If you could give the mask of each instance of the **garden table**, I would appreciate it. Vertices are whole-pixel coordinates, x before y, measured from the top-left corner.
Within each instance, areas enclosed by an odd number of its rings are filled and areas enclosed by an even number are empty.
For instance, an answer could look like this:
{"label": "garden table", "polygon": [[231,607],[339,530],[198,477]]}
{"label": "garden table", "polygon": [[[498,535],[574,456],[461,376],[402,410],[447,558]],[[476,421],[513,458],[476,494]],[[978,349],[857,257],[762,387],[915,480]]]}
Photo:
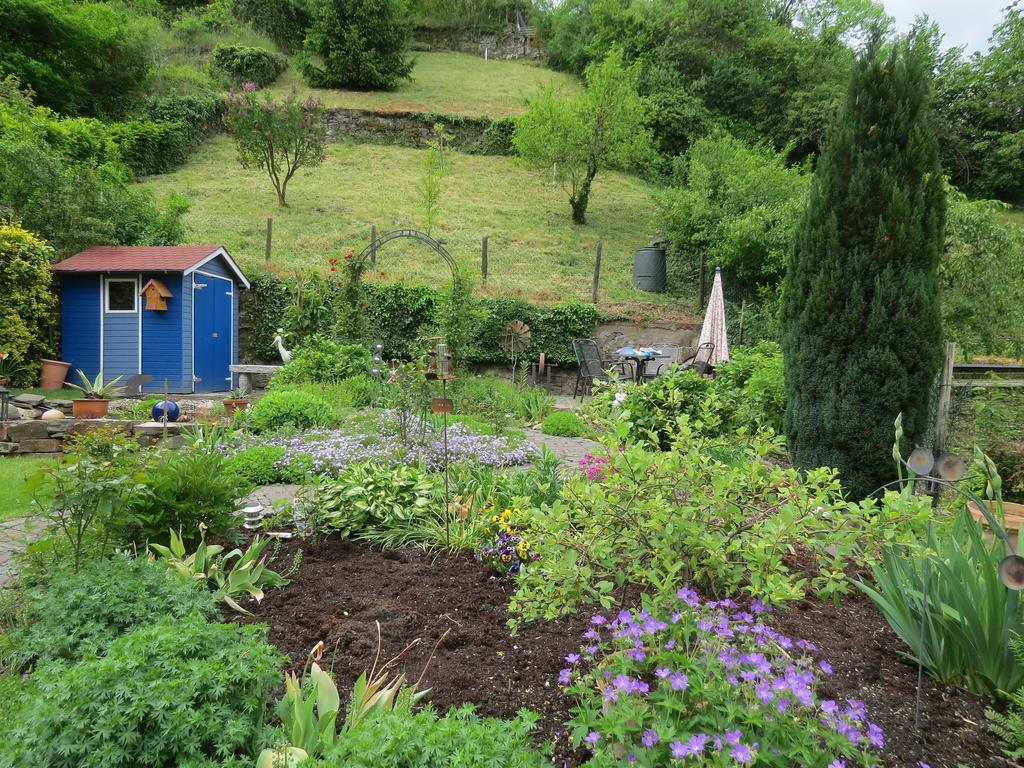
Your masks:
{"label": "garden table", "polygon": [[639,384],[643,380],[644,370],[647,362],[662,355],[658,349],[643,347],[639,349],[630,346],[626,346],[618,349],[612,353],[615,358],[628,361],[634,361],[634,374],[635,382]]}

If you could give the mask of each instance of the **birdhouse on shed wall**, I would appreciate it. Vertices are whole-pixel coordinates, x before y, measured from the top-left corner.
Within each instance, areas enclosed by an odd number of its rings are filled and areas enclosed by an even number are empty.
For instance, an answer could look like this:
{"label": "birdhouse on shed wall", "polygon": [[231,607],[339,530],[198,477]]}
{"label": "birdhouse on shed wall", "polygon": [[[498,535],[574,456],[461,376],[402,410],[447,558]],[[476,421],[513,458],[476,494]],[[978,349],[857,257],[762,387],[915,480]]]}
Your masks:
{"label": "birdhouse on shed wall", "polygon": [[172,294],[159,279],[151,278],[143,287],[139,294],[145,297],[145,309],[164,311],[167,309],[166,299],[173,298]]}

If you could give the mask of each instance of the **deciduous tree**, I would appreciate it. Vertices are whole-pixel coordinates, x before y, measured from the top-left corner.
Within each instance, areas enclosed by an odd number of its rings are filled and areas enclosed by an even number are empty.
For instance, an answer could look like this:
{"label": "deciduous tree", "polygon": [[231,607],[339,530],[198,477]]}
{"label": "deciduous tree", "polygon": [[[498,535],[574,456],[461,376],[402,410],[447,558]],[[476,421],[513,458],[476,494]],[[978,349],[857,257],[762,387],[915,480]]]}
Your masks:
{"label": "deciduous tree", "polygon": [[646,162],[653,152],[646,101],[637,91],[639,66],[624,66],[622,51],[615,49],[604,60],[587,69],[585,89],[578,96],[566,97],[549,87],[531,100],[528,111],[518,120],[513,141],[517,150],[526,161],[537,167],[556,170],[569,196],[573,222],[584,225],[592,183],[599,171],[614,168],[632,170]]}
{"label": "deciduous tree", "polygon": [[322,164],[325,154],[326,127],[323,108],[318,98],[310,97],[301,102],[294,93],[279,102],[267,96],[261,98],[256,95],[254,84],[246,83],[241,92],[232,92],[228,97],[224,122],[235,143],[241,165],[246,168],[261,168],[268,174],[277,193],[279,206],[286,207],[287,185],[300,168],[313,167]]}

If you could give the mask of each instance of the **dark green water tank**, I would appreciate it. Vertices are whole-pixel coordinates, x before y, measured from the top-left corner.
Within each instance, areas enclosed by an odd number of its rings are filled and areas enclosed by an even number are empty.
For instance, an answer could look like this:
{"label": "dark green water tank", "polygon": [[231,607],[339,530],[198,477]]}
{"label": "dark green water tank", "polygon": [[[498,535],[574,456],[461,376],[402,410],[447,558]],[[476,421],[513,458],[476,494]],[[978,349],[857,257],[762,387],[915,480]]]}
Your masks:
{"label": "dark green water tank", "polygon": [[664,248],[656,247],[646,247],[636,250],[634,257],[634,284],[636,288],[648,292],[659,292],[664,291],[666,283],[666,253]]}

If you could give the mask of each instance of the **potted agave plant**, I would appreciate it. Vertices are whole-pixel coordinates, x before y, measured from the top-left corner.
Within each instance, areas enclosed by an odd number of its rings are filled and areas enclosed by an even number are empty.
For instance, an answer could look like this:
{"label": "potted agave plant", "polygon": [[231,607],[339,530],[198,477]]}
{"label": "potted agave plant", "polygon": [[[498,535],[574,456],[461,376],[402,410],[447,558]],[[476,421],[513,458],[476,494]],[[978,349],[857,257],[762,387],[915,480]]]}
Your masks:
{"label": "potted agave plant", "polygon": [[8,386],[14,377],[23,372],[23,366],[16,362],[10,353],[0,352],[0,386]]}
{"label": "potted agave plant", "polygon": [[248,411],[251,401],[247,392],[243,389],[235,389],[228,393],[223,402],[224,409],[227,416],[231,417],[236,410],[244,411]]}
{"label": "potted agave plant", "polygon": [[76,372],[82,382],[81,386],[69,382],[69,386],[79,390],[84,394],[83,398],[73,400],[73,417],[81,419],[90,419],[105,418],[109,410],[109,400],[124,388],[116,384],[123,377],[119,376],[108,382],[103,382],[103,371],[99,372],[94,380],[90,380],[82,370],[78,368]]}

